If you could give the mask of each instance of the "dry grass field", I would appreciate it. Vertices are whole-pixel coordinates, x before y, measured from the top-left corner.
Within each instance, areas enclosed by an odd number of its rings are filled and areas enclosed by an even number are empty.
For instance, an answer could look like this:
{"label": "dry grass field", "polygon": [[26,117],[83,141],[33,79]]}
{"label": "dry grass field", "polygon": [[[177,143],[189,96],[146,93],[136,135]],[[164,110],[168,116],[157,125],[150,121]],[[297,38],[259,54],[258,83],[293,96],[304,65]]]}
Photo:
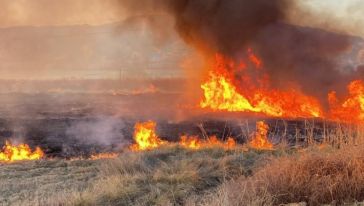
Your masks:
{"label": "dry grass field", "polygon": [[200,206],[214,205],[218,206],[229,205],[281,205],[291,203],[298,203],[312,205],[320,205],[324,204],[339,205],[353,203],[364,200],[364,148],[352,145],[339,148],[328,146],[314,146],[304,149],[289,149],[282,147],[281,149],[261,151],[239,147],[233,150],[227,150],[220,148],[209,148],[198,150],[185,149],[175,146],[171,146],[143,152],[127,152],[120,154],[118,158],[110,159],[65,161],[67,160],[47,160],[0,165],[0,205],[179,205]]}
{"label": "dry grass field", "polygon": [[91,186],[92,183],[98,178],[99,170],[97,161],[89,161],[85,160],[75,161],[53,160],[45,160],[43,161],[33,161],[10,164],[4,164],[0,166],[0,205],[49,205],[57,202],[57,198],[68,197],[76,191],[81,191]]}
{"label": "dry grass field", "polygon": [[142,152],[127,152],[114,159],[86,160],[67,161],[63,160],[48,160],[1,165],[0,170],[0,203],[4,205],[182,205],[187,203],[188,197],[201,196],[227,181],[243,176],[251,175],[257,164],[262,162],[266,157],[281,155],[276,151],[259,151],[225,150],[221,148],[213,148],[198,150],[188,150],[177,147],[167,147],[152,151]]}
{"label": "dry grass field", "polygon": [[201,205],[272,205],[280,205],[290,203],[304,203],[310,205],[363,205],[355,202],[364,200],[364,150],[362,146],[350,146],[339,150],[328,147],[324,148],[314,148],[299,152],[293,155],[275,158],[271,158],[269,163],[255,171],[253,175],[248,177],[241,177],[232,181],[226,181],[213,192],[205,196]]}

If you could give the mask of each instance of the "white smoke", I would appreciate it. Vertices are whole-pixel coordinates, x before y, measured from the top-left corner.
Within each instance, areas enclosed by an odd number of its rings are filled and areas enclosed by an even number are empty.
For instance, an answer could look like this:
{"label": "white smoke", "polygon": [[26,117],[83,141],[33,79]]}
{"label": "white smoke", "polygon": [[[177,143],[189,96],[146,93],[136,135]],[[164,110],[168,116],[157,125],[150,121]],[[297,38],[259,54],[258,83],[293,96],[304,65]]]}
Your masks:
{"label": "white smoke", "polygon": [[68,136],[73,137],[83,143],[96,144],[107,146],[117,143],[121,145],[125,144],[124,137],[121,130],[124,126],[123,121],[115,117],[110,117],[102,116],[95,119],[82,121],[73,125],[67,129],[66,134]]}

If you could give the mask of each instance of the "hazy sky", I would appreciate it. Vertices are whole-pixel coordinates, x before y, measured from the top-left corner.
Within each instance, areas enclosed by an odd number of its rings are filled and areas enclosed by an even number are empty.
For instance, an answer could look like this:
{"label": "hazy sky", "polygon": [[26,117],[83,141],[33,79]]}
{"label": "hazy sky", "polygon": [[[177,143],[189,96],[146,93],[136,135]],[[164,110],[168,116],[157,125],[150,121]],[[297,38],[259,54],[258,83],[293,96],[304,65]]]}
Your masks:
{"label": "hazy sky", "polygon": [[364,1],[362,0],[296,0],[299,4],[299,8],[292,10],[291,15],[294,22],[309,26],[318,27],[323,27],[335,31],[349,33],[355,35],[359,35],[364,37]]}
{"label": "hazy sky", "polygon": [[[187,53],[188,48],[176,36],[168,40],[168,44],[161,44],[153,38],[149,28],[142,23],[135,27],[127,28],[128,32],[115,31],[114,25],[106,25],[111,23],[123,21],[128,17],[128,13],[117,5],[118,0],[0,0],[0,78],[53,78],[74,77],[97,78],[101,77],[118,78],[120,69],[124,70],[130,75],[146,75],[151,76],[161,74],[168,76],[179,73],[180,58]],[[364,37],[364,0],[296,0],[298,6],[290,12],[290,21],[296,24],[323,28],[334,31],[347,33]],[[172,25],[169,31],[173,33]]]}
{"label": "hazy sky", "polygon": [[[116,6],[119,0],[59,0],[55,1],[43,0],[0,0],[1,11],[0,16],[0,27],[25,26],[29,25],[36,26],[63,25],[77,25],[81,24],[98,25],[122,20],[128,15],[120,6]],[[340,29],[340,27],[351,28],[350,32],[356,33],[364,35],[363,25],[364,21],[363,15],[364,5],[364,0],[294,0],[300,5],[298,9],[295,9],[292,13],[294,21],[304,22],[304,24],[320,25],[323,26],[329,21],[335,21],[335,29]],[[308,19],[300,17],[296,18],[298,13],[301,15],[307,13],[313,14],[313,17]]]}

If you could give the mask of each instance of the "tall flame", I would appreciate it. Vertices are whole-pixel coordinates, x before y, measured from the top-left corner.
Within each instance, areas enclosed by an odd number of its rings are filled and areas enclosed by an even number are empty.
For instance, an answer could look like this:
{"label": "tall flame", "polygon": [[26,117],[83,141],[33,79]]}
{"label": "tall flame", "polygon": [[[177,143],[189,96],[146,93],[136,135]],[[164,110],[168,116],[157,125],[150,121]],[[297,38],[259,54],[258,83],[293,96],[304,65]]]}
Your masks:
{"label": "tall flame", "polygon": [[272,149],[273,147],[272,143],[268,141],[268,134],[269,126],[263,121],[258,121],[256,124],[256,128],[257,130],[254,137],[250,143],[250,146],[257,149]]}
{"label": "tall flame", "polygon": [[156,148],[164,144],[166,144],[166,142],[160,139],[157,135],[155,131],[156,125],[156,123],[152,121],[147,121],[149,122],[139,123],[135,123],[134,139],[136,143],[130,146],[130,149],[134,151],[147,150]]}
{"label": "tall flame", "polygon": [[26,144],[12,145],[10,142],[6,141],[2,152],[0,152],[0,161],[3,162],[11,162],[25,160],[37,160],[43,157],[44,156],[44,152],[39,148],[41,147],[36,147],[35,151],[33,153],[30,147]]}
{"label": "tall flame", "polygon": [[[249,50],[249,58],[250,62],[258,71],[260,77],[253,81],[247,70],[246,65],[243,61],[238,64],[219,55],[216,55],[215,63],[212,70],[210,71],[208,80],[200,86],[204,92],[204,97],[200,104],[201,108],[209,108],[215,111],[219,110],[233,112],[247,112],[260,113],[274,117],[287,117],[291,118],[304,117],[322,117],[323,113],[320,104],[315,98],[305,95],[298,90],[292,89],[284,91],[269,88],[269,78],[264,73],[260,75],[262,64],[261,60]],[[239,73],[246,89],[242,89],[238,90],[234,83],[234,79],[231,70],[239,71]]]}
{"label": "tall flame", "polygon": [[336,92],[331,92],[328,96],[330,107],[330,113],[331,119],[338,121],[353,122],[360,122],[364,121],[364,81],[357,80],[351,82],[348,86],[348,90],[349,94],[341,103],[337,97]]}

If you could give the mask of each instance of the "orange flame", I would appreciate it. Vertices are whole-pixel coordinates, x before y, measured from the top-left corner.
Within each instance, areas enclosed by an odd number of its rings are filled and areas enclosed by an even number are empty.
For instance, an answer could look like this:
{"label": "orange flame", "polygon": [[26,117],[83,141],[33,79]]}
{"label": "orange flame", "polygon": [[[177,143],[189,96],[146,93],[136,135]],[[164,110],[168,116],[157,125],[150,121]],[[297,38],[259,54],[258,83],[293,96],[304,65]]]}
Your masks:
{"label": "orange flame", "polygon": [[364,119],[364,82],[359,80],[351,82],[348,86],[348,91],[349,93],[347,97],[340,103],[337,97],[336,92],[329,93],[328,98],[330,106],[330,113],[331,119],[338,121],[351,122],[362,122]]}
{"label": "orange flame", "polygon": [[[155,131],[156,123],[152,121],[141,123],[136,123],[135,128],[134,135],[134,139],[136,143],[128,147],[133,151],[139,151],[146,150],[155,149],[163,145],[170,145],[174,144],[160,139],[157,135]],[[200,139],[198,136],[181,136],[178,145],[186,148],[195,149],[199,149],[209,147],[222,147],[226,149],[231,149],[236,147],[236,143],[234,139],[230,137],[224,142],[219,140],[216,136],[212,136],[205,140]]]}
{"label": "orange flame", "polygon": [[201,140],[199,137],[195,136],[181,136],[179,144],[184,147],[191,149],[198,149],[210,147],[221,147],[227,149],[231,149],[235,147],[236,147],[236,143],[234,139],[230,137],[224,142],[219,140],[216,136],[212,136],[210,137],[206,140]]}
{"label": "orange flame", "polygon": [[184,147],[192,149],[200,149],[201,147],[201,142],[199,138],[200,137],[192,136],[181,136],[179,144]]}
{"label": "orange flame", "polygon": [[156,125],[156,123],[152,121],[147,121],[149,122],[140,123],[136,123],[135,128],[134,135],[134,139],[136,143],[130,146],[130,150],[136,151],[147,150],[156,148],[162,145],[166,144],[166,142],[160,139],[157,135],[155,131]]}
{"label": "orange flame", "polygon": [[250,146],[256,149],[272,149],[273,147],[272,143],[270,143],[267,137],[268,135],[269,126],[263,121],[259,121],[256,123],[256,127],[257,131],[256,131],[254,139],[250,142]]}
{"label": "orange flame", "polygon": [[[262,113],[263,114],[274,117],[287,117],[291,118],[304,117],[322,117],[323,113],[320,104],[315,98],[305,95],[299,91],[293,89],[286,91],[282,91],[269,88],[269,78],[264,74],[254,83],[249,75],[244,73],[246,69],[246,63],[240,63],[237,67],[234,62],[219,55],[216,56],[216,61],[207,81],[200,86],[204,92],[204,97],[200,104],[201,108],[209,108],[215,111],[244,112]],[[238,71],[242,74],[245,89],[240,91],[235,85],[230,70],[232,69]],[[263,63],[249,49],[249,59],[254,66],[259,70]]]}
{"label": "orange flame", "polygon": [[10,162],[26,160],[36,160],[40,159],[44,157],[44,153],[41,149],[40,147],[36,147],[35,151],[33,153],[31,149],[28,144],[12,145],[10,142],[6,141],[2,152],[0,152],[0,161],[3,162]]}
{"label": "orange flame", "polygon": [[100,153],[98,154],[94,154],[90,156],[91,161],[92,160],[105,159],[113,159],[119,156],[118,155],[117,153]]}

